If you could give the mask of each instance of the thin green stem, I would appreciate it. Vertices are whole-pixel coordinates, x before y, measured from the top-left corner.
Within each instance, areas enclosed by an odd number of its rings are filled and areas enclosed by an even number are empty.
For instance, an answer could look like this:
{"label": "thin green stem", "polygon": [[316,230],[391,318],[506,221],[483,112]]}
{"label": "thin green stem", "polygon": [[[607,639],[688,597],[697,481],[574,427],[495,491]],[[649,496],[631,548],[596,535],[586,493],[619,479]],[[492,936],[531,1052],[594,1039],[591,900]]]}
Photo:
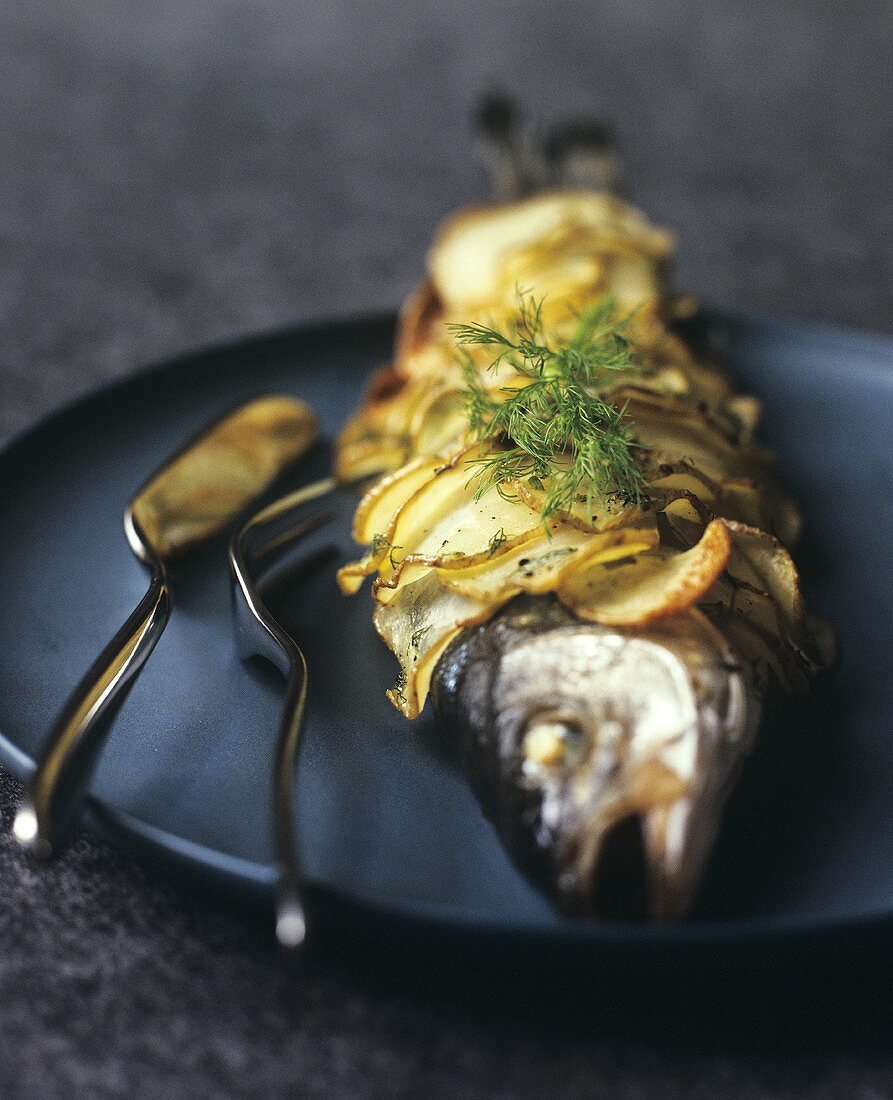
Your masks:
{"label": "thin green stem", "polygon": [[[634,426],[625,404],[619,408],[601,395],[616,384],[618,374],[642,370],[626,333],[630,317],[617,320],[615,303],[606,297],[578,315],[569,339],[551,340],[544,331],[541,301],[519,291],[518,312],[506,333],[478,323],[449,325],[457,345],[465,383],[466,409],[472,434],[478,441],[495,443],[499,449],[475,461],[478,496],[494,487],[503,495],[511,495],[505,483],[525,479],[544,491],[543,520],[582,501],[591,509],[595,502],[641,503],[645,497],[645,482],[636,453]],[[487,370],[496,371],[504,362],[527,381],[524,385],[503,387],[494,394],[485,386],[484,377],[465,347],[473,345],[494,347],[495,354]]]}

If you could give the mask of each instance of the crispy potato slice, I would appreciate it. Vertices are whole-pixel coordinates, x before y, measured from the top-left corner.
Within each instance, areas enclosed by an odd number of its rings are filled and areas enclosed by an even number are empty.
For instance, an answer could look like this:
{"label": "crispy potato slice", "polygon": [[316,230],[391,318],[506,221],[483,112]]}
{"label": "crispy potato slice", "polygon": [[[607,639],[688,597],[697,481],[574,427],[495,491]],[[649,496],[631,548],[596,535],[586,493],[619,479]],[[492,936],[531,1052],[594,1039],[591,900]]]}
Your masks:
{"label": "crispy potato slice", "polygon": [[488,546],[479,550],[473,549],[481,544],[472,528],[472,540],[468,552],[444,550],[440,553],[428,554],[422,552],[410,554],[401,559],[392,554],[386,565],[382,563],[379,576],[373,584],[372,592],[375,600],[380,603],[389,603],[400,586],[414,582],[433,568],[444,574],[476,567],[494,565],[508,552],[525,547],[543,533],[541,521],[535,528],[523,530],[511,536],[505,534],[502,527],[496,532]]}
{"label": "crispy potato slice", "polygon": [[653,228],[636,209],[617,199],[602,194],[569,191],[543,194],[520,202],[467,209],[447,220],[438,232],[428,256],[428,268],[437,296],[450,307],[496,304],[507,297],[512,301],[516,285],[531,285],[531,274],[538,276],[533,283],[540,293],[575,284],[591,288],[608,282],[598,257],[617,251],[642,258],[644,271],[630,263],[616,274],[617,288],[637,302],[658,296],[659,282],[655,269],[667,256],[673,240],[666,232]]}
{"label": "crispy potato slice", "polygon": [[407,444],[405,439],[381,434],[362,425],[356,419],[348,424],[341,436],[336,453],[334,467],[335,477],[342,483],[356,482],[395,470],[406,460]]}
{"label": "crispy potato slice", "polygon": [[617,399],[628,398],[627,411],[634,425],[633,431],[638,441],[650,451],[651,461],[656,465],[684,462],[714,479],[735,478],[755,478],[763,481],[769,460],[768,454],[752,446],[736,442],[728,436],[718,424],[689,402],[674,396],[661,397],[638,390],[634,392],[629,389],[617,392]]}
{"label": "crispy potato slice", "polygon": [[[585,501],[576,501],[570,510],[562,510],[555,513],[555,517],[583,532],[595,533],[613,529],[639,520],[650,509],[615,501],[608,501],[602,505],[596,504],[597,511],[590,512]],[[539,514],[542,514],[549,485],[549,479],[544,480],[538,484],[530,479],[505,481],[505,491],[512,493],[522,502]]]}
{"label": "crispy potato slice", "polygon": [[681,489],[691,494],[710,507],[714,514],[725,519],[742,521],[750,525],[760,527],[764,526],[768,517],[764,491],[758,483],[750,479],[714,479],[686,462],[664,463],[648,475],[648,484],[656,490]]}
{"label": "crispy potato slice", "polygon": [[436,573],[429,571],[424,577],[400,588],[395,598],[389,604],[377,606],[373,619],[377,631],[398,659],[402,670],[397,685],[387,693],[391,701],[407,718],[417,717],[424,705],[436,661],[447,645],[464,627],[483,621],[495,612],[500,605],[483,603],[440,586]]}
{"label": "crispy potato slice", "polygon": [[794,545],[799,535],[801,524],[799,512],[788,495],[775,482],[768,480],[762,483],[748,478],[722,478],[717,483],[719,490],[717,497],[709,501],[710,508],[717,516],[768,532],[777,537],[786,545]]}
{"label": "crispy potato slice", "polygon": [[772,631],[767,631],[742,616],[726,613],[714,618],[723,635],[728,639],[736,653],[746,660],[769,669],[783,688],[788,691],[803,694],[808,690],[808,678],[792,652]]}
{"label": "crispy potato slice", "polygon": [[418,407],[408,428],[412,449],[416,454],[429,454],[441,452],[450,447],[455,449],[468,444],[469,427],[463,393],[458,387],[445,387],[441,390],[433,390],[429,399]]}
{"label": "crispy potato slice", "polygon": [[424,387],[412,385],[403,373],[392,366],[385,366],[373,375],[360,409],[343,427],[337,440],[335,460],[335,475],[342,481],[356,480],[399,466],[405,460],[409,445],[406,428],[414,408],[427,392]]}
{"label": "crispy potato slice", "polygon": [[719,580],[713,594],[731,611],[767,634],[775,636],[791,650],[804,671],[811,675],[827,665],[827,648],[818,641],[807,618],[797,569],[788,551],[777,539],[763,531],[731,520],[728,525],[732,536],[732,548],[725,577]]}
{"label": "crispy potato slice", "polygon": [[432,456],[419,456],[407,463],[398,470],[380,480],[368,490],[358,506],[354,517],[352,533],[355,541],[362,545],[370,544],[377,535],[390,533],[399,513],[407,502],[445,466],[444,459]]}
{"label": "crispy potato slice", "polygon": [[404,504],[427,482],[443,464],[441,459],[421,455],[396,471],[383,477],[370,488],[361,501],[354,516],[353,537],[358,543],[368,545],[367,553],[357,561],[348,563],[339,570],[337,576],[339,585],[345,594],[356,594],[365,578],[375,571],[391,551],[393,532],[397,517]]}
{"label": "crispy potato slice", "polygon": [[543,529],[540,515],[520,501],[503,497],[494,488],[478,499],[470,481],[474,470],[467,465],[486,450],[475,444],[454,454],[448,461],[421,456],[374,486],[360,505],[355,518],[354,538],[369,543],[369,549],[362,559],[343,566],[338,574],[339,585],[349,594],[358,590],[364,577],[380,570],[374,593],[379,602],[390,602],[390,591],[402,583],[405,570],[414,567],[407,579],[415,580],[429,567],[470,566],[514,547]]}
{"label": "crispy potato slice", "polygon": [[583,563],[605,562],[654,548],[658,542],[657,528],[652,527],[626,528],[595,534],[584,532],[570,526],[560,526],[550,538],[544,535],[538,536],[492,561],[487,561],[469,568],[439,570],[440,583],[452,590],[483,601],[499,601],[523,591],[532,594],[543,594],[554,590],[568,572]]}
{"label": "crispy potato slice", "polygon": [[780,608],[787,624],[793,630],[799,630],[804,620],[804,607],[798,572],[790,555],[778,540],[764,531],[739,522],[730,521],[728,525],[732,533],[733,547],[728,570],[737,580],[749,582],[771,595]]}
{"label": "crispy potato slice", "polygon": [[472,462],[486,452],[485,448],[475,445],[457,453],[408,499],[395,520],[390,541],[393,549],[390,560],[381,562],[381,574],[386,580],[396,574],[400,561],[408,560],[440,566],[451,560],[463,560],[469,565],[491,554],[496,543],[507,549],[542,526],[541,515],[522,502],[505,498],[492,488],[477,500],[474,486],[470,482],[473,472]]}
{"label": "crispy potato slice", "polygon": [[347,563],[338,569],[335,577],[343,595],[355,595],[360,589],[365,579],[377,570],[381,562],[388,554],[390,548],[385,537],[381,540],[373,542],[365,555],[361,558]]}
{"label": "crispy potato slice", "polygon": [[441,351],[437,366],[433,373],[422,377],[414,377],[401,368],[385,367],[375,374],[360,410],[344,425],[337,442],[335,464],[336,477],[343,481],[355,480],[399,467],[414,453],[434,453],[441,445],[417,447],[416,434],[440,395],[460,388],[461,374],[450,353]]}
{"label": "crispy potato slice", "polygon": [[639,626],[679,612],[695,604],[708,592],[727,564],[731,550],[731,537],[725,520],[714,520],[705,529],[700,541],[688,551],[676,552],[665,549],[651,551],[605,564],[582,563],[563,578],[557,590],[558,598],[579,618],[608,625]]}
{"label": "crispy potato slice", "polygon": [[[523,558],[524,550],[539,539],[547,537],[541,521],[536,528],[523,531],[509,538],[501,527],[485,549],[467,554],[452,552],[430,555],[422,553],[410,554],[401,560],[392,563],[392,569],[383,569],[373,585],[372,592],[374,599],[380,603],[389,603],[399,587],[413,582],[434,568],[443,576],[476,569],[484,570],[495,569],[504,557],[514,551]],[[554,532],[560,530],[560,525],[556,523],[550,526],[549,531]],[[460,585],[456,591],[463,591]]]}
{"label": "crispy potato slice", "polygon": [[719,484],[720,492],[718,497],[711,505],[717,515],[731,521],[740,521],[752,526],[760,527],[768,526],[772,518],[771,513],[763,486],[751,479],[729,479],[722,480]]}
{"label": "crispy potato slice", "polygon": [[431,341],[442,322],[442,306],[430,279],[426,279],[408,296],[399,312],[397,331],[395,338],[395,361],[400,363]]}

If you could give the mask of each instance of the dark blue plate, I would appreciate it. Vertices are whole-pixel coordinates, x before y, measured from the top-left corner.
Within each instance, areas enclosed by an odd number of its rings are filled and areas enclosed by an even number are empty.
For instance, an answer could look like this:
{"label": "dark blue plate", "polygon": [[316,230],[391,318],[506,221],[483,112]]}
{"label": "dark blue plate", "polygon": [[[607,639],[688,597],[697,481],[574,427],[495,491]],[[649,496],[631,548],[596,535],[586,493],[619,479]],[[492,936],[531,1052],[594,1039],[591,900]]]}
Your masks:
{"label": "dark blue plate", "polygon": [[[697,942],[718,951],[787,938],[832,935],[857,927],[893,930],[893,587],[893,341],[809,324],[704,314],[686,325],[690,338],[719,352],[740,384],[766,402],[765,437],[778,453],[780,470],[805,512],[805,535],[798,552],[810,608],[832,620],[840,640],[840,663],[807,700],[781,699],[733,798],[697,912],[679,927],[571,923],[560,919],[512,867],[427,716],[413,725],[398,716],[383,697],[395,674],[394,660],[373,634],[367,593],[348,601],[337,593],[331,561],[277,600],[276,609],[305,648],[312,674],[312,697],[299,801],[306,865],[320,905],[344,922],[362,911],[365,926],[471,931],[489,938],[569,945],[578,954],[647,949],[652,956]],[[24,778],[65,695],[142,595],[147,579],[125,544],[121,518],[129,497],[159,463],[210,418],[248,396],[265,391],[297,394],[318,409],[329,437],[356,404],[369,372],[389,355],[394,322],[385,318],[301,328],[183,357],[81,400],[17,439],[0,458],[0,760]],[[173,620],[120,716],[96,771],[88,822],[128,847],[241,897],[269,898],[273,878],[268,795],[281,686],[273,672],[241,665],[231,638],[228,581],[222,539],[175,579]],[[291,475],[292,485],[321,473],[328,459],[321,453]],[[349,498],[332,535],[345,553]]]}

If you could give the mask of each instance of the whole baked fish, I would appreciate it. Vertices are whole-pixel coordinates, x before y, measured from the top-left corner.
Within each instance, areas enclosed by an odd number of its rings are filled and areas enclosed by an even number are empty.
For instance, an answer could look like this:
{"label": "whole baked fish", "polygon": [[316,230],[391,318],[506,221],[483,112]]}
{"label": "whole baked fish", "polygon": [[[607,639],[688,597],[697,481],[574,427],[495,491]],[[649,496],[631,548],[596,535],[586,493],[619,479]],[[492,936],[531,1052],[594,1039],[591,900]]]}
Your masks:
{"label": "whole baked fish", "polygon": [[346,593],[374,573],[375,625],[401,664],[390,699],[410,719],[420,712],[429,692],[483,805],[515,859],[565,911],[580,915],[680,917],[691,907],[716,835],[725,801],[754,739],[770,680],[797,691],[831,658],[827,635],[805,614],[795,567],[785,546],[797,536],[797,513],[770,473],[771,457],[752,441],[760,406],[736,392],[718,367],[695,356],[672,331],[677,302],[664,289],[671,238],[613,195],[565,188],[459,213],[442,227],[428,256],[428,279],[403,309],[394,363],[380,372],[339,442],[338,471],[343,478],[378,476],[356,512],[354,535],[367,552],[338,575]]}

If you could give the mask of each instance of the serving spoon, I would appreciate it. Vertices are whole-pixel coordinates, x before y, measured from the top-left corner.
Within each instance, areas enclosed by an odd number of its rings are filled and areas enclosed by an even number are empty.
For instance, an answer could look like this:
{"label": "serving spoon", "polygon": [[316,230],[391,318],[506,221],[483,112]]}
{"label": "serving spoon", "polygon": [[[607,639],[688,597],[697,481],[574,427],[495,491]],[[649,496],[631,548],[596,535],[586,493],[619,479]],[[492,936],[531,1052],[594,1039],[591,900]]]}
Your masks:
{"label": "serving spoon", "polygon": [[89,669],[61,710],[15,817],[12,831],[17,840],[37,857],[48,858],[58,852],[87,787],[104,734],[162,634],[171,613],[168,567],[222,530],[271,485],[284,470],[310,447],[319,434],[316,417],[305,403],[287,397],[273,396],[250,401],[214,422],[166,462],[133,498],[124,514],[125,533],[133,553],[150,571],[149,591]]}

